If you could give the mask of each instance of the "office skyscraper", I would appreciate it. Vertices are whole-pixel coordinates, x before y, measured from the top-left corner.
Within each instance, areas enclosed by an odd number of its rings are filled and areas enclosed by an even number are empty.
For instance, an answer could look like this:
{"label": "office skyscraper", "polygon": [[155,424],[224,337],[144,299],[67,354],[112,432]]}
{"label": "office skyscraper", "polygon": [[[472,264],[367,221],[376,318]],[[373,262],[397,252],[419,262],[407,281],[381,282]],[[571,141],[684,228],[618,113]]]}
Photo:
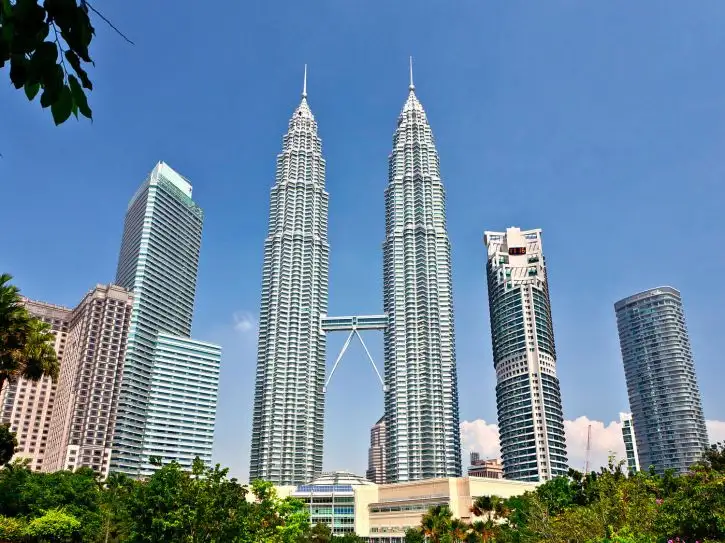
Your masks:
{"label": "office skyscraper", "polygon": [[461,476],[461,455],[451,272],[450,243],[446,229],[445,196],[439,168],[439,160],[431,129],[424,110],[415,93],[411,66],[411,77],[409,94],[401,112],[393,138],[393,149],[389,159],[389,182],[385,191],[386,235],[383,245],[384,310],[388,316],[388,325],[384,333],[386,453],[386,482],[399,482],[438,477]]}
{"label": "office skyscraper", "polygon": [[43,470],[47,472],[84,467],[92,468],[104,477],[108,475],[118,398],[132,307],[132,296],[123,288],[113,285],[98,285],[87,293],[68,318],[66,343],[48,431]]}
{"label": "office skyscraper", "polygon": [[[189,339],[194,303],[203,219],[202,209],[192,200],[192,187],[189,181],[164,163],[159,162],[132,198],[127,210],[116,278],[117,284],[133,292],[133,307],[114,438],[111,470],[134,476],[147,476],[156,468],[149,463],[149,457],[158,456],[164,463],[175,459],[188,468],[194,456],[209,458],[213,439],[214,420],[209,420],[209,405],[216,406],[220,349],[203,347],[198,357],[203,358],[194,370],[205,374],[210,389],[192,391],[180,384],[186,381],[190,354],[200,349],[199,343]],[[198,394],[203,394],[206,399],[200,406]],[[171,351],[179,355],[175,359]]]}
{"label": "office skyscraper", "polygon": [[[22,378],[6,381],[2,390],[2,416],[0,420],[3,424],[9,424],[12,431],[16,432],[18,447],[13,458],[18,459],[23,458],[29,460],[29,468],[35,471],[42,471],[44,464],[48,438],[48,431],[56,398],[57,385],[48,377],[44,377],[37,381],[33,381]],[[23,303],[31,315],[49,324],[55,337],[54,347],[57,355],[61,370],[63,369],[65,353],[71,309],[65,307],[23,298]]]}
{"label": "office skyscraper", "polygon": [[306,72],[302,100],[290,119],[282,150],[277,157],[276,183],[272,186],[268,235],[265,240],[250,467],[250,480],[264,479],[280,485],[300,484],[310,481],[322,472],[326,346],[325,336],[320,326],[320,317],[328,312],[328,194],[325,189],[325,165],[316,121],[307,103]]}
{"label": "office skyscraper", "polygon": [[680,293],[672,287],[661,287],[642,292],[616,302],[615,307],[619,337],[640,464],[645,471],[653,465],[660,474],[669,468],[684,473],[699,459],[708,443],[708,439]]}
{"label": "office skyscraper", "polygon": [[556,371],[556,355],[547,276],[540,229],[524,231],[513,227],[503,232],[486,232],[484,240],[488,252],[487,275],[494,366],[497,376],[496,395],[504,478],[526,481],[545,481],[568,472],[563,416],[559,382]]}
{"label": "office skyscraper", "polygon": [[370,444],[368,458],[368,468],[366,472],[366,478],[370,481],[379,484],[385,483],[385,468],[386,464],[385,451],[385,418],[384,416],[371,428],[370,435]]}
{"label": "office skyscraper", "polygon": [[620,422],[622,426],[622,432],[626,455],[628,469],[630,473],[640,471],[640,467],[634,429],[632,419],[632,415],[628,413],[620,413]]}

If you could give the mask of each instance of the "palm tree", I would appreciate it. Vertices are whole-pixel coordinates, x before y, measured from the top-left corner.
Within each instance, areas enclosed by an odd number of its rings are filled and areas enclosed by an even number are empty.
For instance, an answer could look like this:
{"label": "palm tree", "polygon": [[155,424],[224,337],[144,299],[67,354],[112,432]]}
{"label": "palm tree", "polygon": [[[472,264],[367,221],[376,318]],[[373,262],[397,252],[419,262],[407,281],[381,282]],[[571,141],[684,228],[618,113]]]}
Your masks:
{"label": "palm tree", "polygon": [[485,543],[493,539],[495,535],[495,524],[490,519],[485,521],[477,521],[472,524],[471,531],[472,536],[470,541],[480,542]]}
{"label": "palm tree", "polygon": [[447,505],[435,505],[424,515],[421,521],[421,528],[426,539],[432,543],[441,543],[443,536],[449,534],[452,520],[452,514]]}
{"label": "palm tree", "polygon": [[474,500],[473,504],[470,509],[471,513],[476,516],[481,517],[485,514],[490,517],[491,512],[494,510],[494,496],[479,496]]}
{"label": "palm tree", "polygon": [[49,325],[31,316],[23,305],[18,288],[10,283],[12,277],[7,274],[0,274],[0,391],[6,381],[12,381],[20,377],[36,381],[47,375],[57,381],[59,366],[54,347],[54,336]]}
{"label": "palm tree", "polygon": [[459,543],[464,542],[469,531],[470,527],[468,524],[461,520],[456,518],[450,521],[450,534],[454,543]]}

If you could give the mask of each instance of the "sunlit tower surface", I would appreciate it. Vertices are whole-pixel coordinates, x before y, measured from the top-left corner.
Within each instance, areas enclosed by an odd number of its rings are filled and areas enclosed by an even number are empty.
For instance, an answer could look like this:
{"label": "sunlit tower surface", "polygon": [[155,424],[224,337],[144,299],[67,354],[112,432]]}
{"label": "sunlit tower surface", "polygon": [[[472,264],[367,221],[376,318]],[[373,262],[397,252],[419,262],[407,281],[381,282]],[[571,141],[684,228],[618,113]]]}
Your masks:
{"label": "sunlit tower surface", "polygon": [[390,483],[461,475],[461,455],[451,270],[451,248],[446,226],[445,193],[440,172],[438,155],[427,116],[415,92],[411,63],[409,93],[399,117],[393,137],[393,149],[389,157],[389,182],[385,191],[386,233],[383,245],[384,311],[389,319],[384,334],[386,456],[386,481]]}
{"label": "sunlit tower surface", "polygon": [[325,334],[320,325],[320,317],[327,313],[329,252],[328,235],[328,194],[325,189],[325,162],[315,120],[307,101],[306,68],[301,102],[292,115],[283,142],[282,152],[277,156],[276,181],[271,190],[268,234],[265,240],[250,467],[250,480],[263,479],[279,485],[300,484],[311,480],[322,471],[326,342]]}

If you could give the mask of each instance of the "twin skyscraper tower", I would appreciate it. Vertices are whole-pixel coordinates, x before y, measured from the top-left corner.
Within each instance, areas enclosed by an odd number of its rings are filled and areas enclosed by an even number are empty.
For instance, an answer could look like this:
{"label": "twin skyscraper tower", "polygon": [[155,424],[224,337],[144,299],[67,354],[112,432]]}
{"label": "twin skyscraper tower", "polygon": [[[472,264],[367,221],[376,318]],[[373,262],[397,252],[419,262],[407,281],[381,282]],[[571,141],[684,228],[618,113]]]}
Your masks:
{"label": "twin skyscraper tower", "polygon": [[383,245],[384,316],[335,319],[327,318],[329,258],[328,227],[329,195],[325,188],[325,164],[316,122],[307,101],[306,74],[301,103],[294,112],[277,159],[276,182],[272,189],[268,233],[265,242],[250,468],[250,480],[263,479],[279,485],[303,484],[322,472],[326,365],[326,329],[349,329],[353,333],[367,322],[384,333],[385,482],[398,482],[462,475],[450,249],[446,224],[445,197],[433,135],[424,110],[414,91],[411,63],[410,91],[397,122],[389,164],[389,182],[385,191],[386,233]]}

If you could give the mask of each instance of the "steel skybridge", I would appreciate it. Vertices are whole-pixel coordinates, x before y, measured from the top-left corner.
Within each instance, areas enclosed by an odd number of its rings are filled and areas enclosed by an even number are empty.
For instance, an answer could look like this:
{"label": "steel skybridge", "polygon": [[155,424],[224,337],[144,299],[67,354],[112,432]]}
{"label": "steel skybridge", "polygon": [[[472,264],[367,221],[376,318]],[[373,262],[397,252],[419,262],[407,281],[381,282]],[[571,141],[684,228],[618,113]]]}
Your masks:
{"label": "steel skybridge", "polygon": [[363,347],[372,366],[382,386],[384,392],[387,392],[387,388],[381,375],[359,331],[379,330],[382,331],[387,327],[388,319],[387,315],[366,315],[354,316],[332,317],[325,316],[321,317],[320,326],[323,332],[328,332],[349,331],[349,334],[336,360],[323,388],[325,393],[333,375],[350,344],[354,336],[358,338]]}

